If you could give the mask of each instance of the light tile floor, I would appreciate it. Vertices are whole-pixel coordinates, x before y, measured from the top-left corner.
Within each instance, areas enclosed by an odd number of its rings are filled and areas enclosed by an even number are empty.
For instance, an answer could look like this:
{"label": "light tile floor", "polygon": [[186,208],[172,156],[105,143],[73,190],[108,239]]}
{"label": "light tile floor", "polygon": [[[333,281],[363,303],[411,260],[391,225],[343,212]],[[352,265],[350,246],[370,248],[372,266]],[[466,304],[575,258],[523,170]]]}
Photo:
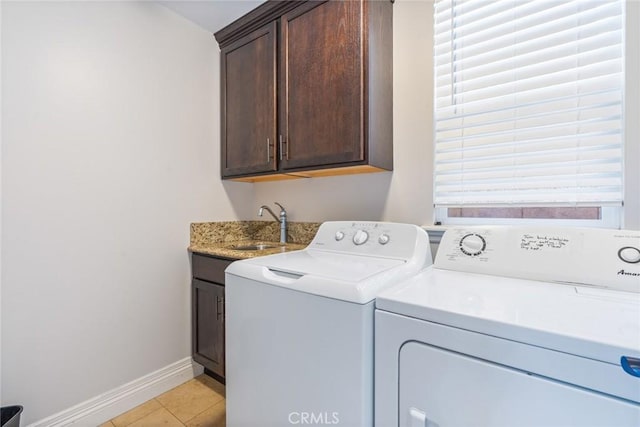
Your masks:
{"label": "light tile floor", "polygon": [[156,427],[160,426],[175,427],[225,427],[225,392],[224,385],[205,375],[201,375],[148,401],[129,411],[116,417],[99,427]]}

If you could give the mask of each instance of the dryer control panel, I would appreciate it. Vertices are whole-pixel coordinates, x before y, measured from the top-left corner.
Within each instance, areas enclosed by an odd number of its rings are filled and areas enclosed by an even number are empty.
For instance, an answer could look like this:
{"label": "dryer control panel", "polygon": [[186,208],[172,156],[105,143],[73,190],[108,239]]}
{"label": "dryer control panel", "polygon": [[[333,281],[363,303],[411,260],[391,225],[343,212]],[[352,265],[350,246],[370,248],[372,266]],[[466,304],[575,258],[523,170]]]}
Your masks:
{"label": "dryer control panel", "polygon": [[528,279],[582,284],[634,292],[640,292],[640,231],[579,228],[499,226],[453,227],[444,232],[434,264],[434,268]]}

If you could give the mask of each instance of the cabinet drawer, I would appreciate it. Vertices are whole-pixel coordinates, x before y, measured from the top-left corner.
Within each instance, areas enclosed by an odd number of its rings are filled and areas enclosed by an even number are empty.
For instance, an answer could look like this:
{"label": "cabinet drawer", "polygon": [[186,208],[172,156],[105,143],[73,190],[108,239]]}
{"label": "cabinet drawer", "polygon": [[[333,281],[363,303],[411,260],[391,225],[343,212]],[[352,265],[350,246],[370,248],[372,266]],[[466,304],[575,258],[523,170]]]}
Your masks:
{"label": "cabinet drawer", "polygon": [[224,284],[224,270],[234,261],[220,259],[196,254],[192,254],[192,269],[193,277],[204,280],[221,284]]}

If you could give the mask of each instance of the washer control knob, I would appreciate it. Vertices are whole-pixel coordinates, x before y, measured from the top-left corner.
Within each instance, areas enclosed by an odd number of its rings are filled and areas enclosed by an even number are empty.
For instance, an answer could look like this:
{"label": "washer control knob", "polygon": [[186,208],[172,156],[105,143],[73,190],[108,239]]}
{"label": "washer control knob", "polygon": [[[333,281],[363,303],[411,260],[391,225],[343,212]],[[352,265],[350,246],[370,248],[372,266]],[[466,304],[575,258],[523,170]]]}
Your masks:
{"label": "washer control knob", "polygon": [[384,245],[388,243],[390,239],[389,235],[385,234],[381,234],[378,239],[378,242],[382,245]]}
{"label": "washer control knob", "polygon": [[485,250],[486,246],[486,241],[482,236],[478,234],[472,233],[473,234],[468,234],[462,237],[459,244],[460,249],[465,255],[474,256],[478,256]]}
{"label": "washer control knob", "polygon": [[640,263],[640,249],[633,247],[629,246],[621,248],[618,252],[618,255],[621,260],[627,263]]}
{"label": "washer control knob", "polygon": [[344,232],[340,231],[337,231],[335,234],[335,240],[337,241],[341,241],[345,236]]}
{"label": "washer control knob", "polygon": [[365,243],[368,239],[369,237],[368,233],[364,230],[357,230],[353,237],[353,243],[356,245],[361,245]]}

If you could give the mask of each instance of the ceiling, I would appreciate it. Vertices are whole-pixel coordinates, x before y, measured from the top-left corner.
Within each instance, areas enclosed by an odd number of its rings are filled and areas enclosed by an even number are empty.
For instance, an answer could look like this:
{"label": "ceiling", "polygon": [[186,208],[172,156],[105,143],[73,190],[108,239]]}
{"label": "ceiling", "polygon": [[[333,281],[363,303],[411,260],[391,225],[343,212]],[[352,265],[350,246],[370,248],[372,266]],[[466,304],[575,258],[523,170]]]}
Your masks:
{"label": "ceiling", "polygon": [[219,30],[256,7],[264,1],[259,1],[253,0],[173,0],[171,1],[158,1],[158,3],[168,8],[212,33]]}

